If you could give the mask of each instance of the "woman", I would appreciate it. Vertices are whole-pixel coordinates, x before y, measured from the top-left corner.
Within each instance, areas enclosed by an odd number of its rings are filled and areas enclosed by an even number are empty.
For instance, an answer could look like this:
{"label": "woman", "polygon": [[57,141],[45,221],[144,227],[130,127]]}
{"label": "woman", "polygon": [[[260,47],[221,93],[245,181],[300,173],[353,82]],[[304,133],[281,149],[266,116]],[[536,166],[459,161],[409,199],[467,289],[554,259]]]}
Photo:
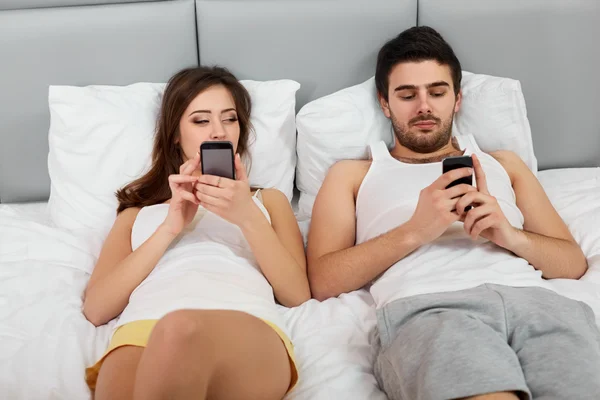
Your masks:
{"label": "woman", "polygon": [[[86,290],[83,313],[96,327],[120,316],[107,352],[95,365],[86,370],[86,380],[98,399],[281,399],[296,383],[297,373],[291,343],[282,329],[283,325],[274,300],[288,307],[297,306],[310,298],[302,238],[288,200],[281,192],[271,189],[251,191],[241,158],[247,151],[250,132],[250,95],[226,69],[201,67],[182,70],[169,81],[163,97],[153,151],[153,163],[149,172],[116,193],[119,200],[118,216],[106,240]],[[232,141],[235,151],[236,180],[201,174],[199,149],[202,141]]]}

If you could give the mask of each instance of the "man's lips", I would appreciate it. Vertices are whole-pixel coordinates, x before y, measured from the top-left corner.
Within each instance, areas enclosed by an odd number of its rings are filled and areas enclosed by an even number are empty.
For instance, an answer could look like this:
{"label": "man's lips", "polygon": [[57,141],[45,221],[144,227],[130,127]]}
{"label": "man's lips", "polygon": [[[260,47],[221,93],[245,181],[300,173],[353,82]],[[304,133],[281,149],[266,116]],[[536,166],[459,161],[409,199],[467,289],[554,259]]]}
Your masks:
{"label": "man's lips", "polygon": [[435,121],[429,120],[427,121],[421,121],[414,123],[414,126],[421,128],[432,128],[437,124]]}

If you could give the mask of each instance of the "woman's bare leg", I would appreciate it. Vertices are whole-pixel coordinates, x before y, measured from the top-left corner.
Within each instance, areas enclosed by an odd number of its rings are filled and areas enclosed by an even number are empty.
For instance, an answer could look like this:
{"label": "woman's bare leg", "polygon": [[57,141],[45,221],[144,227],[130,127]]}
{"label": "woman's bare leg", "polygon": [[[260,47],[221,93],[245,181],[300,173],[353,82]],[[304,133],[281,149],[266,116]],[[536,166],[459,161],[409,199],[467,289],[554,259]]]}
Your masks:
{"label": "woman's bare leg", "polygon": [[243,312],[216,310],[184,310],[169,314],[159,321],[152,333],[139,365],[134,392],[134,398],[147,400],[160,399],[261,400],[281,400],[288,389],[291,377],[291,370],[286,349],[278,335],[269,326],[259,319]]}
{"label": "woman's bare leg", "polygon": [[145,348],[133,346],[123,346],[114,350],[107,355],[100,369],[96,385],[94,400],[130,400],[133,396],[136,371],[143,352]]}

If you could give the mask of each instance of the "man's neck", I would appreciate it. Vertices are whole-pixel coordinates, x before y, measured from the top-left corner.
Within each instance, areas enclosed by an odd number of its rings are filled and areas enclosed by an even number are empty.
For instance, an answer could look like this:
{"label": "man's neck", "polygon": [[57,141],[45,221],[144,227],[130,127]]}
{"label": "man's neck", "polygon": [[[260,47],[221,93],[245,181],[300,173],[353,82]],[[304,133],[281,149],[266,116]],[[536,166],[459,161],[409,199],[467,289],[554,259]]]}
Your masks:
{"label": "man's neck", "polygon": [[438,162],[447,157],[464,155],[464,150],[461,150],[456,138],[452,137],[448,144],[433,153],[422,154],[424,153],[418,153],[400,145],[396,139],[394,148],[391,150],[390,154],[397,160],[407,163],[420,164]]}

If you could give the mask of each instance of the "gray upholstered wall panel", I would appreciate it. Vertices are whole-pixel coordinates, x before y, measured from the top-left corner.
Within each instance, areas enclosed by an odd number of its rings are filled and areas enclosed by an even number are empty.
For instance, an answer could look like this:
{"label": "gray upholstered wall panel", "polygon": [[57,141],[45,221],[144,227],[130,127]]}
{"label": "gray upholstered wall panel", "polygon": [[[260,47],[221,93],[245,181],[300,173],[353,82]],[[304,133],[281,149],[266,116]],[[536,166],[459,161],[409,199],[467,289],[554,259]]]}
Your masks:
{"label": "gray upholstered wall panel", "polygon": [[193,0],[172,0],[174,1],[7,11],[0,12],[0,52],[2,59],[0,66],[0,163],[0,201],[5,202],[30,201],[47,199],[49,194],[49,181],[47,166],[49,114],[47,102],[49,84],[85,85],[94,84],[111,84],[122,85],[142,81],[164,82],[176,71],[186,66],[197,65],[197,54],[194,7]]}
{"label": "gray upholstered wall panel", "polygon": [[375,0],[367,2],[363,0],[323,0],[315,1],[297,0],[275,1],[226,0],[218,1],[198,1],[196,5],[198,22],[200,60],[201,64],[221,64],[228,67],[240,79],[254,79],[259,80],[289,78],[300,82],[302,86],[297,95],[298,108],[313,99],[365,80],[374,74],[376,54],[383,43],[403,30],[416,24],[416,0]]}
{"label": "gray upholstered wall panel", "polygon": [[158,1],[161,0],[0,0],[0,10],[30,9],[33,8],[44,8],[53,7],[72,6],[93,5],[100,4],[123,3]]}
{"label": "gray upholstered wall panel", "polygon": [[597,120],[600,107],[600,76],[598,69],[600,54],[598,43],[600,36],[600,1],[594,0],[451,0],[419,0],[419,25],[428,25],[438,30],[453,46],[464,68],[473,72],[512,77],[521,81],[526,101],[533,137],[534,147],[540,168],[600,166],[600,125]]}

